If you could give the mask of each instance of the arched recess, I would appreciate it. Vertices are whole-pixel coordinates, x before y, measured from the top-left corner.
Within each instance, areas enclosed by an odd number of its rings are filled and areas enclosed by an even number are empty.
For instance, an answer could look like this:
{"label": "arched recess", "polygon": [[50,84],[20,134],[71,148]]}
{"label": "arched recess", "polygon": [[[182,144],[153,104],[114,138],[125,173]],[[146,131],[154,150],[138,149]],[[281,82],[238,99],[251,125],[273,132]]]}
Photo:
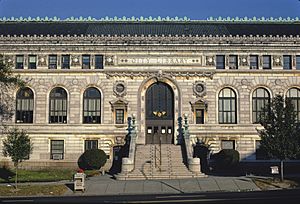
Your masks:
{"label": "arched recess", "polygon": [[49,123],[67,123],[68,119],[68,96],[67,92],[64,88],[58,87],[56,87],[52,89],[49,95]]}
{"label": "arched recess", "polygon": [[182,104],[181,95],[181,91],[176,81],[171,78],[167,77],[152,77],[143,81],[139,88],[138,93],[138,99],[137,103],[138,105],[137,114],[138,132],[139,132],[137,140],[137,144],[146,144],[146,136],[147,132],[146,127],[146,93],[149,87],[154,84],[160,82],[158,83],[163,83],[169,86],[173,93],[173,100],[174,100],[173,104],[174,116],[173,125],[173,129],[172,133],[173,137],[172,142],[176,144],[177,144],[179,139],[178,132],[178,118],[181,117],[181,110]]}
{"label": "arched recess", "polygon": [[33,123],[33,119],[34,113],[33,115],[34,109],[34,95],[33,91],[29,88],[28,87],[24,87],[24,88],[19,89],[16,95],[16,114],[15,119],[16,123]]}

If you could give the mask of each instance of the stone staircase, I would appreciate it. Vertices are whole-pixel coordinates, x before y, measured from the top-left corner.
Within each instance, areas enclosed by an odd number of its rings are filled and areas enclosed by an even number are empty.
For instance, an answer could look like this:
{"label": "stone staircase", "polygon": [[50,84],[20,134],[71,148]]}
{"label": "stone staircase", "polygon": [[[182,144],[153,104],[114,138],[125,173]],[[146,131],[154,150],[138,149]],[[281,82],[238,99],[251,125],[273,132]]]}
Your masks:
{"label": "stone staircase", "polygon": [[115,177],[119,180],[133,180],[156,179],[171,179],[188,178],[201,177],[206,176],[201,173],[197,174],[189,171],[185,164],[183,163],[183,159],[182,155],[181,146],[171,144],[167,144],[157,145],[147,144],[149,145],[137,145],[136,148],[134,170],[128,173],[120,173]]}

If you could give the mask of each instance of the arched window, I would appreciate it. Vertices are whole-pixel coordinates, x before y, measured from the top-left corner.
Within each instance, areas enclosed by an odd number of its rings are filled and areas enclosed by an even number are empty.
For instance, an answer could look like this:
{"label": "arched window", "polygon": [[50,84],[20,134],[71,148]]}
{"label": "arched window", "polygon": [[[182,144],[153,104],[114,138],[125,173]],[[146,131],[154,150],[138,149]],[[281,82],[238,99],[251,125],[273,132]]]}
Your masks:
{"label": "arched window", "polygon": [[219,94],[219,123],[222,124],[235,124],[237,121],[236,102],[236,95],[234,91],[231,89],[229,88],[225,88],[221,90]]}
{"label": "arched window", "polygon": [[83,123],[101,123],[101,95],[100,91],[95,88],[89,88],[84,92],[83,99]]}
{"label": "arched window", "polygon": [[50,98],[49,119],[49,123],[67,123],[67,92],[62,88],[57,87],[52,90],[50,94]]}
{"label": "arched window", "polygon": [[286,97],[290,99],[291,99],[291,101],[294,106],[294,110],[296,113],[296,117],[299,122],[300,118],[300,90],[297,88],[292,88],[288,90]]}
{"label": "arched window", "polygon": [[268,91],[266,89],[262,88],[258,88],[253,92],[252,99],[252,117],[253,123],[259,123],[260,117],[266,115],[267,113],[267,111],[262,109],[266,106],[266,105],[270,103],[270,95]]}
{"label": "arched window", "polygon": [[34,104],[33,106],[34,100],[34,95],[31,89],[26,87],[21,89],[17,92],[16,101],[16,123],[33,123],[33,110]]}

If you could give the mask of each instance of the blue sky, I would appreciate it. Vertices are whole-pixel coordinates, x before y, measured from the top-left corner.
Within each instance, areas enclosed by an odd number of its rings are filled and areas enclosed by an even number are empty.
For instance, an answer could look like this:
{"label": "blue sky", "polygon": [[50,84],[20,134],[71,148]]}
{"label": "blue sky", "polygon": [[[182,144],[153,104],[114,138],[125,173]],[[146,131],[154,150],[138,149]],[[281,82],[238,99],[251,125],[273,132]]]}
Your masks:
{"label": "blue sky", "polygon": [[51,17],[56,16],[60,18],[64,18],[73,16],[77,17],[81,16],[86,17],[91,16],[97,18],[99,18],[107,16],[112,17],[116,16],[120,17],[124,16],[128,17],[135,16],[137,17],[142,16],[146,17],[151,16],[155,17],[159,16],[164,17],[168,16],[173,17],[177,16],[181,17],[186,16],[192,19],[205,19],[211,16],[216,17],[220,16],[225,17],[229,16],[232,17],[245,17],[243,16],[252,17],[254,16],[259,17],[300,17],[300,0],[0,0],[0,17],[27,17],[29,16],[34,17],[38,16],[43,17],[47,16]]}

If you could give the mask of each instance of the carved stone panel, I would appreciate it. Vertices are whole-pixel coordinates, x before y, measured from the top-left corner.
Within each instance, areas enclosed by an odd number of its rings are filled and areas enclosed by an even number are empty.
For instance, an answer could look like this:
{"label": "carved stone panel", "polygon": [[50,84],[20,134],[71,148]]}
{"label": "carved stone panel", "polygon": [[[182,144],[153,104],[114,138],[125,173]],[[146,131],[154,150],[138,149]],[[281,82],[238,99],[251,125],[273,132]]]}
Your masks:
{"label": "carved stone panel", "polygon": [[196,81],[193,85],[193,89],[194,95],[201,97],[205,95],[206,95],[206,89],[205,82],[201,81]]}
{"label": "carved stone panel", "polygon": [[206,65],[209,66],[214,66],[215,65],[215,61],[214,56],[206,56]]}
{"label": "carved stone panel", "polygon": [[38,55],[38,66],[44,67],[47,66],[47,55]]}
{"label": "carved stone panel", "polygon": [[105,56],[105,65],[114,65],[114,56],[110,56],[112,55],[108,56]]}
{"label": "carved stone panel", "polygon": [[275,55],[277,56],[273,56],[273,66],[282,66],[282,57],[280,56]]}
{"label": "carved stone panel", "polygon": [[125,96],[127,94],[127,90],[126,85],[124,81],[116,81],[113,87],[113,91],[116,96],[121,97]]}
{"label": "carved stone panel", "polygon": [[239,62],[240,66],[248,66],[249,65],[248,60],[248,56],[246,55],[242,55],[240,56],[239,57]]}
{"label": "carved stone panel", "polygon": [[71,66],[80,66],[80,55],[71,55]]}

